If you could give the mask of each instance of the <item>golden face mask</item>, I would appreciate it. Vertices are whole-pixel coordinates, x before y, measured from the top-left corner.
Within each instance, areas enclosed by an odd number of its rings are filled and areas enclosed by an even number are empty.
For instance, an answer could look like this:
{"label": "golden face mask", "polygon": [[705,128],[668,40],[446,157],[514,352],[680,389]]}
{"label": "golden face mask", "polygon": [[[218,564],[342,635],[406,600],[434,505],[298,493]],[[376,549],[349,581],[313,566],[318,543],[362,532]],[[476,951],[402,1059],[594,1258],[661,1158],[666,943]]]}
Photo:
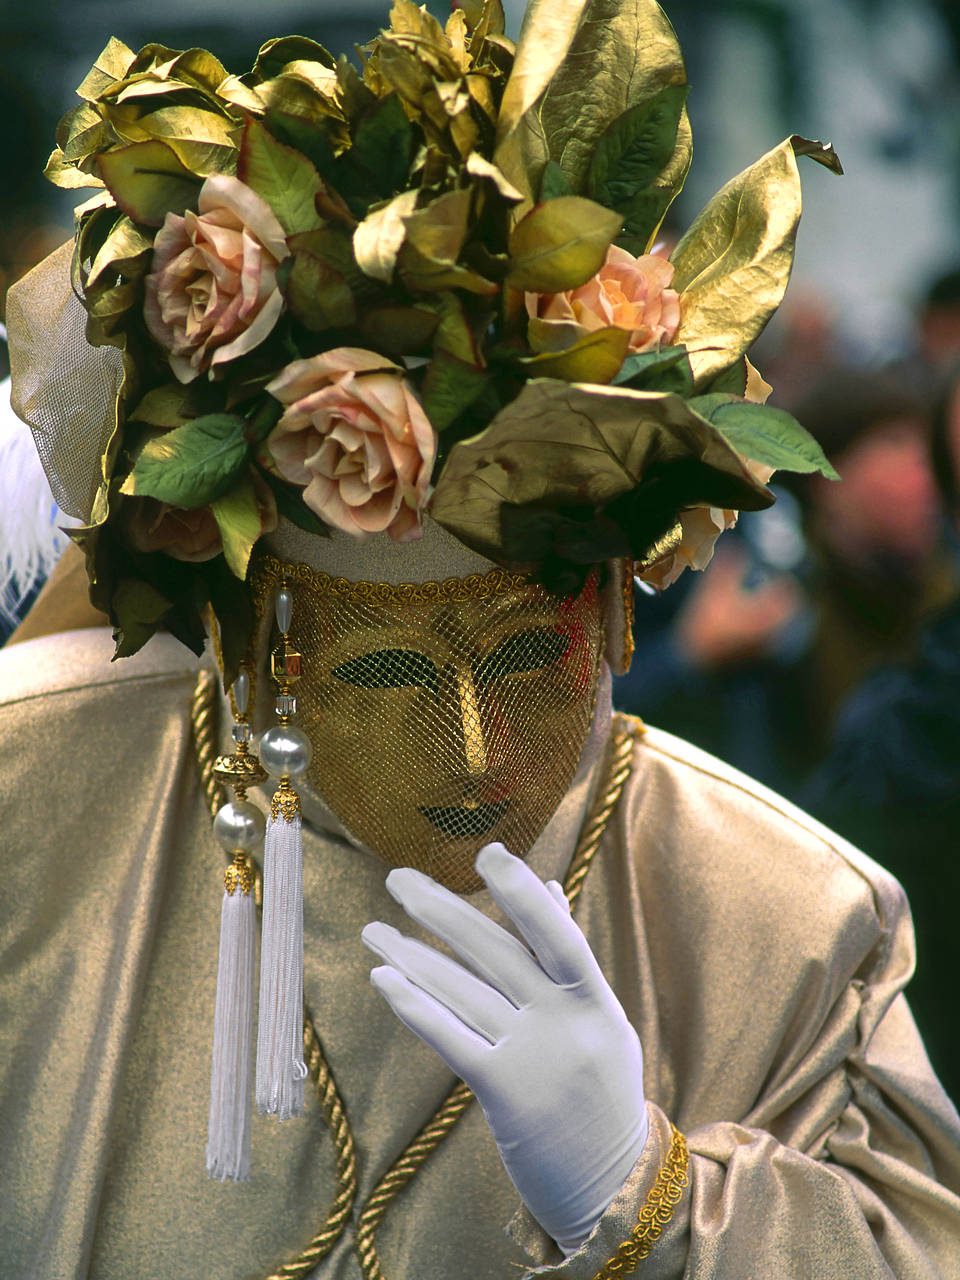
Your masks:
{"label": "golden face mask", "polygon": [[483,887],[472,866],[482,845],[498,839],[520,857],[529,851],[572,782],[592,721],[603,642],[602,610],[595,577],[578,596],[563,601],[501,570],[440,583],[389,585],[347,581],[268,559],[258,569],[255,584],[257,599],[267,609],[283,568],[294,596],[292,642],[304,657],[296,720],[310,737],[314,756],[307,780],[352,835],[392,864],[418,867],[461,893]]}

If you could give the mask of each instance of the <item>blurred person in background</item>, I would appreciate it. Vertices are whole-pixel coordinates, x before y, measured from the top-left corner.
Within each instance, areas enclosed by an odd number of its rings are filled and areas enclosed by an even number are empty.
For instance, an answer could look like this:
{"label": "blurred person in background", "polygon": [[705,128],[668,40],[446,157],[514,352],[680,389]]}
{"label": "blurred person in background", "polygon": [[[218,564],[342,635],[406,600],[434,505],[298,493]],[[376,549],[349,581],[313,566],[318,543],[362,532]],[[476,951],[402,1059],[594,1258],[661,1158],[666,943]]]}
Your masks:
{"label": "blurred person in background", "polygon": [[[932,1059],[953,1098],[960,1096],[960,1027],[956,1015],[955,980],[960,963],[955,904],[960,900],[960,865],[956,857],[956,834],[960,826],[960,600],[955,596],[925,627],[913,662],[877,669],[853,692],[840,710],[827,757],[799,798],[806,808],[865,849],[890,869],[907,888],[914,914],[918,953],[917,972],[911,984],[916,1015]],[[932,469],[954,537],[960,536],[960,367],[955,369],[934,412],[931,448]]]}
{"label": "blurred person in background", "polygon": [[701,579],[691,581],[677,601],[638,600],[639,660],[616,688],[618,704],[715,753],[779,791],[794,796],[825,753],[838,707],[873,666],[910,657],[925,620],[956,593],[957,571],[951,549],[945,543],[928,447],[928,421],[923,401],[893,378],[840,367],[813,386],[795,410],[842,476],[842,483],[802,478],[772,511],[747,515]]}

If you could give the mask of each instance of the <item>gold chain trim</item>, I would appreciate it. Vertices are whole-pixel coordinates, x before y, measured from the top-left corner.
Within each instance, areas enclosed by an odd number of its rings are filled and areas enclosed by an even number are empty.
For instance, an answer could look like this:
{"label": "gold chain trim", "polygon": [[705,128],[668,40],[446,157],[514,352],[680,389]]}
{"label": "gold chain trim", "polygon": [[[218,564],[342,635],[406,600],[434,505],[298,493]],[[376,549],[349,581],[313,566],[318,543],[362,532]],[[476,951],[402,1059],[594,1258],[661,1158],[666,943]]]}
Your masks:
{"label": "gold chain trim", "polygon": [[[474,1098],[466,1083],[459,1082],[448,1095],[435,1115],[408,1146],[383,1177],[360,1212],[356,1234],[356,1248],[364,1280],[384,1280],[375,1247],[375,1233],[391,1201],[412,1178],[424,1161],[447,1135]],[[573,910],[607,824],[631,770],[635,740],[644,729],[637,718],[615,715],[609,744],[605,779],[583,828],[563,884],[564,891]]]}
{"label": "gold chain trim", "polygon": [[252,574],[253,594],[262,596],[280,581],[283,574],[291,581],[304,582],[315,592],[371,606],[421,604],[488,599],[493,596],[524,588],[536,589],[525,575],[496,568],[484,574],[472,574],[462,578],[455,577],[440,581],[393,584],[351,580],[322,573],[305,564],[287,564],[267,554],[258,562]]}
{"label": "gold chain trim", "polygon": [[689,1181],[688,1169],[689,1157],[684,1136],[671,1124],[672,1141],[667,1156],[645,1201],[638,1213],[638,1222],[629,1239],[619,1245],[615,1254],[595,1276],[593,1280],[609,1280],[633,1272],[641,1261],[648,1257],[653,1247],[670,1221]]}
{"label": "gold chain trim", "polygon": [[622,662],[624,672],[629,669],[634,653],[635,592],[634,579],[635,560],[627,558],[623,563],[622,598],[624,622],[624,630]]}
{"label": "gold chain trim", "polygon": [[[351,1213],[357,1187],[355,1145],[350,1127],[312,1019],[304,1008],[304,1056],[335,1144],[338,1191],[322,1228],[299,1255],[268,1276],[265,1280],[302,1280],[332,1248],[342,1233]],[[465,1083],[458,1081],[427,1125],[418,1133],[374,1189],[359,1215],[355,1244],[364,1280],[384,1280],[375,1245],[375,1234],[391,1202],[450,1131],[474,1098]],[[615,714],[609,743],[605,778],[583,828],[563,883],[564,891],[573,910],[609,820],[631,770],[635,740],[645,731],[638,718]],[[223,803],[224,795],[212,772],[216,753],[214,716],[216,677],[207,670],[199,673],[191,710],[201,784],[211,814]]]}
{"label": "gold chain trim", "polygon": [[[339,1094],[310,1014],[305,1006],[303,1035],[304,1057],[334,1142],[336,1166],[337,1190],[323,1226],[297,1258],[272,1273],[266,1280],[300,1280],[311,1272],[341,1236],[352,1211],[357,1189],[356,1157],[354,1141]],[[199,672],[191,704],[191,717],[202,790],[209,810],[214,815],[227,798],[214,774],[213,765],[217,755],[216,732],[216,677],[209,669]],[[257,908],[261,907],[260,894],[261,882],[258,874],[256,880]]]}

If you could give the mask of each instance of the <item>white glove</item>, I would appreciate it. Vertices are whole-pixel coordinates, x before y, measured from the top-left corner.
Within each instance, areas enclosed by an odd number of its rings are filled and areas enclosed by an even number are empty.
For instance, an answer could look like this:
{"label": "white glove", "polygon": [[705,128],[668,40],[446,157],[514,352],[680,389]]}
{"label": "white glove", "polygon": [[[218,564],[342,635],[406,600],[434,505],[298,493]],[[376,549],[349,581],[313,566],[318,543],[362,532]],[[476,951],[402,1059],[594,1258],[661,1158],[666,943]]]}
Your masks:
{"label": "white glove", "polygon": [[391,870],[385,885],[406,912],[449,946],[480,976],[381,921],[369,924],[361,934],[365,944],[388,963],[371,971],[371,980],[403,1022],[438,1053],[471,1088],[482,1107],[509,1176],[528,1209],[567,1254],[579,1247],[621,1188],[646,1143],[648,1124],[642,1081],[642,1052],[638,1037],[606,981],[555,880],[544,885],[531,869],[497,843],[481,849],[475,865],[493,896],[534,952],[462,899],[415,869]]}

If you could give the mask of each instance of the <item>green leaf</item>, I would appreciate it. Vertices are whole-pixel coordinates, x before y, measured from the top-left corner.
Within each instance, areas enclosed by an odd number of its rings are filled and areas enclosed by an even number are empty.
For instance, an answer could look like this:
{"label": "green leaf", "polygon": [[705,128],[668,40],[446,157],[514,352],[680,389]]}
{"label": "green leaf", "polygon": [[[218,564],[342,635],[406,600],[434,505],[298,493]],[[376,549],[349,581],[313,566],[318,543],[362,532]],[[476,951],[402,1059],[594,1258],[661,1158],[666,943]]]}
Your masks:
{"label": "green leaf", "polygon": [[282,291],[292,313],[305,327],[314,332],[349,326],[356,320],[357,310],[352,293],[342,276],[322,259],[302,249],[293,255],[283,266],[279,276]]}
{"label": "green leaf", "polygon": [[189,390],[182,384],[174,383],[155,388],[143,397],[129,415],[131,421],[143,422],[158,428],[173,429],[184,425],[192,418],[188,406]]}
{"label": "green leaf", "polygon": [[266,114],[265,124],[270,133],[281,143],[303,154],[315,167],[323,178],[334,172],[335,153],[330,141],[317,122],[278,108],[273,108]]}
{"label": "green leaf", "polygon": [[827,459],[818,443],[795,418],[784,410],[742,401],[720,393],[715,393],[691,398],[688,402],[690,407],[713,426],[730,446],[743,456],[777,469],[803,473],[819,472],[829,479],[838,480],[839,475]]}
{"label": "green leaf", "polygon": [[145,580],[133,578],[125,578],[118,583],[111,600],[111,612],[116,621],[114,636],[116,646],[113,659],[130,656],[138,651],[158,630],[162,619],[172,607],[172,601]]}
{"label": "green leaf", "polygon": [[281,417],[283,412],[283,406],[269,394],[265,394],[257,408],[248,418],[246,430],[246,438],[255,445],[260,444],[270,433]]}
{"label": "green leaf", "polygon": [[633,106],[612,121],[597,142],[587,179],[587,194],[608,207],[626,214],[638,194],[650,187],[671,159],[675,146],[680,118],[689,89],[686,84],[673,84],[663,88],[650,99]]}
{"label": "green leaf", "polygon": [[552,159],[546,163],[542,174],[539,198],[541,202],[574,194],[573,188],[563,172],[558,162]]}
{"label": "green leaf", "polygon": [[361,325],[366,344],[376,350],[381,350],[391,355],[426,354],[438,325],[438,316],[435,312],[419,307],[385,306],[364,310],[361,317]]}
{"label": "green leaf", "polygon": [[305,531],[319,536],[330,537],[331,530],[302,500],[302,489],[285,483],[266,468],[258,463],[258,470],[270,486],[276,498],[278,514]]}
{"label": "green leaf", "polygon": [[300,153],[277,141],[261,123],[252,117],[248,117],[241,145],[237,175],[265,200],[288,235],[321,227],[322,221],[316,211],[315,198],[323,189],[323,182],[313,165]]}
{"label": "green leaf", "polygon": [[99,155],[96,161],[101,177],[119,206],[134,222],[154,227],[162,226],[167,213],[182,214],[186,208],[194,206],[202,184],[200,179],[183,166],[171,148],[163,142],[152,140],[119,148]]}
{"label": "green leaf", "polygon": [[263,530],[260,509],[252,480],[246,478],[222,497],[211,503],[211,510],[220,530],[225,560],[231,571],[238,579],[245,580],[252,550]]}
{"label": "green leaf", "polygon": [[555,198],[534,206],[516,225],[510,235],[508,248],[511,260],[511,270],[506,282],[512,287],[539,293],[555,293],[579,287],[597,273],[605,258],[607,249],[623,225],[619,215],[590,200],[576,196]]}
{"label": "green leaf", "polygon": [[746,390],[748,375],[746,357],[741,357],[710,382],[708,386],[704,389],[706,393],[732,395],[743,398]]}
{"label": "green leaf", "polygon": [[372,198],[387,198],[408,185],[407,179],[414,139],[413,127],[396,94],[391,94],[375,103],[371,110],[363,115],[355,127],[352,148],[341,158],[340,167],[359,166],[366,174],[368,203]]}
{"label": "green leaf", "polygon": [[187,509],[207,506],[229,490],[246,464],[248,452],[245,420],[234,414],[220,413],[205,416],[151,440],[145,445],[133,469],[120,489],[127,495],[146,495]]}
{"label": "green leaf", "polygon": [[461,360],[449,352],[441,349],[436,352],[426,369],[421,395],[423,406],[435,430],[439,433],[452,424],[469,405],[473,403],[483,391],[490,376],[486,371]]}
{"label": "green leaf", "polygon": [[693,390],[693,377],[686,349],[681,345],[653,351],[632,354],[627,356],[620,371],[613,380],[613,385],[625,385],[638,390],[655,390],[689,397]]}

